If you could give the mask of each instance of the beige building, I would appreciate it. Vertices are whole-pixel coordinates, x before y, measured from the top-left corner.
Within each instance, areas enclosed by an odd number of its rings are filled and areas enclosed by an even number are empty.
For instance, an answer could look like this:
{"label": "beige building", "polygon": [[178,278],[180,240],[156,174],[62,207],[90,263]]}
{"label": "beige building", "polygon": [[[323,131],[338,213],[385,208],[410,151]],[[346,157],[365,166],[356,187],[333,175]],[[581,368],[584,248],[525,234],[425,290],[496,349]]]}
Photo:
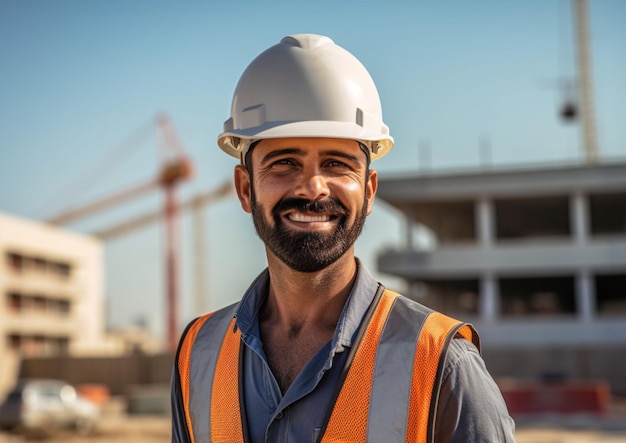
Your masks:
{"label": "beige building", "polygon": [[[484,353],[492,371],[501,376],[532,377],[557,376],[575,379],[598,378],[609,380],[614,389],[626,394],[626,240],[626,162],[605,162],[601,163],[507,169],[484,169],[464,172],[426,173],[381,178],[377,196],[399,210],[407,222],[402,246],[381,252],[378,258],[379,271],[404,278],[413,297],[434,308],[474,323],[482,335]],[[421,242],[416,226],[426,227],[430,241]]]}
{"label": "beige building", "polygon": [[0,368],[0,385],[12,382],[20,357],[32,357],[89,354],[102,347],[105,328],[103,249],[101,241],[93,237],[74,233],[52,226],[0,213]]}

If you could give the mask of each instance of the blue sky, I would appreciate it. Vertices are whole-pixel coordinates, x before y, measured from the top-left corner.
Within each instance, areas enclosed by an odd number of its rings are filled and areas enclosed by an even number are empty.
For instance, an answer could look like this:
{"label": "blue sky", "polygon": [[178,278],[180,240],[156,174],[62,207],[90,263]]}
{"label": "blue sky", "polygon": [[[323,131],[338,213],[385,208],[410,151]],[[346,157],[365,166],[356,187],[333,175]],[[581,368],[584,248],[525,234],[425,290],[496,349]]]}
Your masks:
{"label": "blue sky", "polygon": [[[26,1],[0,0],[0,211],[39,220],[69,206],[90,201],[155,177],[160,158],[154,115],[167,112],[196,168],[195,178],[180,189],[181,199],[215,188],[231,177],[235,161],[218,150],[215,140],[228,116],[233,91],[240,74],[254,57],[286,35],[306,32],[326,34],[363,61],[377,84],[383,105],[384,119],[397,143],[392,153],[374,165],[382,176],[428,169],[475,168],[481,163],[480,142],[490,144],[489,160],[494,166],[582,161],[578,126],[562,124],[556,113],[563,96],[560,80],[575,75],[570,2],[565,0],[503,2],[494,0],[476,1],[253,1],[209,2],[36,0]],[[163,332],[163,228],[157,224],[106,244],[108,324],[118,327],[143,317],[155,331]],[[626,159],[626,89],[623,85],[626,71],[626,2],[619,0],[590,1],[594,93],[599,146],[602,159]],[[206,208],[208,307],[215,308],[237,300],[264,263],[264,254],[249,217],[232,198]],[[356,251],[374,272],[376,251],[400,243],[403,226],[393,211],[378,202]],[[163,195],[156,193],[71,226],[86,233],[159,207]],[[189,215],[181,218],[181,260],[182,322],[194,316],[193,299],[194,278]],[[139,131],[146,136],[128,140]],[[384,275],[377,278],[397,284]]]}

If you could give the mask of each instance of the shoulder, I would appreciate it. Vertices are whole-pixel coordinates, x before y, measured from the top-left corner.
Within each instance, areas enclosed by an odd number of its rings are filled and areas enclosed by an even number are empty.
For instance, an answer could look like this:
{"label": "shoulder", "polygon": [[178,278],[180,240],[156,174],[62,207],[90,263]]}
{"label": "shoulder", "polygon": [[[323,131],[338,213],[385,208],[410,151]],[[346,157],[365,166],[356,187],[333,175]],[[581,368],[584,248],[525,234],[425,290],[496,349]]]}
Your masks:
{"label": "shoulder", "polygon": [[189,340],[194,341],[198,335],[203,335],[207,333],[211,334],[215,333],[217,329],[225,329],[225,327],[229,325],[237,309],[238,302],[215,311],[211,312],[198,317],[189,322],[181,336],[180,341],[181,345]]}
{"label": "shoulder", "polygon": [[395,297],[392,309],[393,321],[413,325],[418,324],[422,330],[420,334],[425,334],[433,340],[437,340],[450,337],[444,341],[446,342],[456,336],[463,337],[472,342],[479,348],[479,341],[478,334],[472,325],[434,310],[418,302],[393,291],[386,290],[384,294],[388,297]]}
{"label": "shoulder", "polygon": [[486,370],[484,362],[477,347],[471,342],[457,335],[450,343],[447,351],[446,362],[444,369],[443,378],[446,379],[454,371],[479,371]]}
{"label": "shoulder", "polygon": [[395,291],[385,288],[385,296],[395,297],[394,304],[394,309],[399,309],[405,311],[407,321],[411,321],[416,317],[425,318],[435,311],[432,309]]}

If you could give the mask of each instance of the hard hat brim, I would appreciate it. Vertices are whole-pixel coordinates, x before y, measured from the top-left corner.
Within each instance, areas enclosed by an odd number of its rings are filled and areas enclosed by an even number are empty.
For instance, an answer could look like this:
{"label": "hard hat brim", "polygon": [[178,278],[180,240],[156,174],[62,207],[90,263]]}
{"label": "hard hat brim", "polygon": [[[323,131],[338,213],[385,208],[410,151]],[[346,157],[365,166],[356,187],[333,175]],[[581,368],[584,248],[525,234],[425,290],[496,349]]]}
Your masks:
{"label": "hard hat brim", "polygon": [[376,134],[370,133],[356,123],[331,121],[299,121],[297,122],[276,122],[266,123],[257,127],[238,130],[226,131],[218,136],[218,145],[226,153],[237,158],[244,156],[250,144],[254,141],[265,139],[310,137],[315,138],[333,138],[350,139],[362,142],[371,150],[371,160],[375,160],[387,154],[393,146],[394,141],[392,137],[388,135],[381,137],[381,133],[389,133],[386,126]]}

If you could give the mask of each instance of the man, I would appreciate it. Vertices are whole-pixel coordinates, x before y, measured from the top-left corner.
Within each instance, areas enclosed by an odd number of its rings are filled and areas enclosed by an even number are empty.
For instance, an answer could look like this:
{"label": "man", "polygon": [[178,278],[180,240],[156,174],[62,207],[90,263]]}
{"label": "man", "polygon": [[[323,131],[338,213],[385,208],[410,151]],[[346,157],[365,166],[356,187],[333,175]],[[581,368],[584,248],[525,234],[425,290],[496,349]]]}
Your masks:
{"label": "man", "polygon": [[387,290],[373,279],[354,254],[354,244],[372,207],[377,187],[377,172],[370,169],[370,162],[388,153],[394,143],[383,121],[379,97],[371,77],[356,58],[324,36],[296,35],[286,38],[257,57],[244,72],[235,91],[231,113],[217,142],[221,148],[241,161],[235,168],[235,187],[243,210],[251,213],[257,233],[265,244],[268,267],[252,284],[239,303],[194,320],[183,335],[177,356],[172,387],[173,441],[178,442],[429,442],[514,442],[513,425],[499,391],[487,372],[477,349],[478,337],[473,328]]}

